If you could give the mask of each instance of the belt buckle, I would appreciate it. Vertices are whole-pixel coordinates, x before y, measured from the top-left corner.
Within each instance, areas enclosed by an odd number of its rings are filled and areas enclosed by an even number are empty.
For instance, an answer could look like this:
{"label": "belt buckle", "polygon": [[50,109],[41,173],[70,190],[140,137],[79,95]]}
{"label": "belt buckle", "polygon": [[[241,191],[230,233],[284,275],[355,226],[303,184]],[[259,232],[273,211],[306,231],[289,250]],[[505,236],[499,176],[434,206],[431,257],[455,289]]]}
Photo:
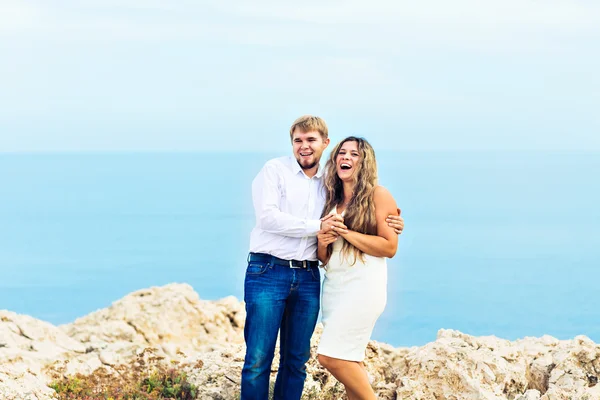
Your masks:
{"label": "belt buckle", "polygon": [[294,260],[289,260],[289,264],[290,268],[297,269],[306,269],[306,260],[301,261],[302,265],[300,266],[294,266],[293,263]]}

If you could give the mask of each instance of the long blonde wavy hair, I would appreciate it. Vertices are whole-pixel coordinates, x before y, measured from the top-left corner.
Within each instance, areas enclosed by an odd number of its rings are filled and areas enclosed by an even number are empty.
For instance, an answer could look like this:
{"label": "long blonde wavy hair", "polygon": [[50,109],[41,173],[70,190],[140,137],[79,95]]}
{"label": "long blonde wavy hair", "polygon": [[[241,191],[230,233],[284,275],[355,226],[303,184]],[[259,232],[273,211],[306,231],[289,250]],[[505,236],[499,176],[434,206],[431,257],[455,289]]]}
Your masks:
{"label": "long blonde wavy hair", "polygon": [[[336,160],[343,144],[350,141],[356,141],[360,158],[352,177],[354,182],[354,188],[352,196],[346,208],[344,216],[344,224],[351,230],[366,234],[373,235],[377,234],[377,227],[373,197],[373,193],[378,183],[377,174],[377,167],[374,149],[365,138],[350,136],[341,141],[332,151],[325,166],[325,179],[326,201],[321,217],[328,215],[333,208],[344,204],[343,181],[338,177]],[[345,258],[352,252],[354,256],[353,266],[358,258],[364,262],[364,253],[345,240],[342,249],[342,254]],[[333,244],[329,244],[326,254],[331,255]]]}

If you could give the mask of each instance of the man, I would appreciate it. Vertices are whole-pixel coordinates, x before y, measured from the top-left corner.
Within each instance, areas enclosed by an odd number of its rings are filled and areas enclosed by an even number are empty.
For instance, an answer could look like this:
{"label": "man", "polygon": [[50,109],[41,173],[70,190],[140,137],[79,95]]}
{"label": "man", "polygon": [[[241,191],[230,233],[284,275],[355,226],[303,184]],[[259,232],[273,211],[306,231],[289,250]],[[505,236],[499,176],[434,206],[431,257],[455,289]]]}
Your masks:
{"label": "man", "polygon": [[[247,348],[244,366],[242,371],[241,400],[268,400],[269,378],[278,332],[280,337],[280,363],[274,390],[274,400],[300,400],[306,375],[305,364],[310,356],[310,340],[316,324],[320,306],[320,275],[317,258],[317,232],[330,232],[334,226],[345,229],[342,216],[330,216],[320,219],[325,200],[325,194],[322,185],[323,168],[318,165],[322,154],[329,144],[328,129],[324,120],[318,117],[308,115],[296,119],[290,129],[290,135],[293,147],[293,157],[282,157],[268,161],[253,181],[252,188],[253,200],[256,216],[256,225],[251,234],[249,255],[244,287],[244,297],[247,313],[244,334]],[[400,216],[391,216],[390,224],[399,234],[405,224]]]}

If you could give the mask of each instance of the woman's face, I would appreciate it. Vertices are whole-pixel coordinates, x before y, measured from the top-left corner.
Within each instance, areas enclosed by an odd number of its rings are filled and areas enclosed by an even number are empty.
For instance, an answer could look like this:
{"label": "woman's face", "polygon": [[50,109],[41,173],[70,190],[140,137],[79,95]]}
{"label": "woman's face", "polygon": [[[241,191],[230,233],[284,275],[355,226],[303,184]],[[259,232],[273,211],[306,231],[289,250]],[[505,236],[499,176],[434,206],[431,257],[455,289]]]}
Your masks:
{"label": "woman's face", "polygon": [[358,143],[355,141],[346,141],[341,147],[336,158],[336,170],[339,177],[342,181],[351,180],[356,170],[358,169],[360,160],[360,154],[358,150]]}

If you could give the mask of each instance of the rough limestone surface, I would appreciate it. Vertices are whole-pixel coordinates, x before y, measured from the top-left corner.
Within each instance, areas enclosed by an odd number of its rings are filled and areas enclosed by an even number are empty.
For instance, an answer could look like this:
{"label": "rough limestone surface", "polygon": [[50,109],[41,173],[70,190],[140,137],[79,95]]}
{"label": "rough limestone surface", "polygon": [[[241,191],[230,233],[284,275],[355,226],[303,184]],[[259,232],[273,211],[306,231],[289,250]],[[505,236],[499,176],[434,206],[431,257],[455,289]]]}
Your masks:
{"label": "rough limestone surface", "polygon": [[172,284],[162,287],[155,287],[134,292],[113,303],[110,307],[97,311],[61,327],[64,332],[93,350],[105,349],[113,344],[121,345],[127,343],[137,346],[148,346],[161,348],[165,353],[174,355],[178,348],[190,351],[206,351],[232,343],[241,343],[243,339],[240,334],[244,326],[245,313],[243,304],[233,297],[229,297],[216,301],[202,301],[191,286],[186,284]]}
{"label": "rough limestone surface", "polygon": [[[399,398],[409,398],[417,390],[420,394],[421,398],[435,400],[439,398],[451,399],[459,392],[464,399],[481,399],[489,400],[501,398],[512,398],[525,392],[527,385],[525,372],[527,367],[526,360],[519,349],[509,341],[491,337],[476,338],[454,330],[440,330],[436,341],[415,349],[406,355],[400,370],[397,393]],[[427,382],[426,387],[421,384]]]}
{"label": "rough limestone surface", "polygon": [[[109,307],[90,314],[70,324],[58,327],[28,316],[0,310],[0,400],[50,400],[55,392],[47,386],[56,373],[68,375],[79,373],[86,375],[101,367],[110,372],[124,365],[130,366],[149,350],[170,365],[179,365],[199,389],[198,399],[238,399],[241,373],[245,351],[243,340],[244,304],[232,297],[216,301],[201,300],[191,287],[185,284],[172,284],[136,291],[115,302]],[[559,340],[549,336],[531,337],[510,341],[491,336],[475,337],[453,330],[441,329],[435,341],[419,347],[397,348],[373,341],[369,342],[364,363],[379,400],[600,400],[600,346],[583,335],[570,340]],[[312,356],[307,365],[307,377],[303,399],[345,399],[344,388],[316,361],[316,350],[322,329],[319,325],[311,341]],[[279,354],[277,350],[271,371],[272,386],[278,370]]]}
{"label": "rough limestone surface", "polygon": [[70,337],[52,324],[27,316],[4,310],[0,310],[0,399],[5,400],[42,399],[49,399],[54,392],[46,384],[42,371],[44,366],[58,360],[64,360],[85,353],[85,345]]}

